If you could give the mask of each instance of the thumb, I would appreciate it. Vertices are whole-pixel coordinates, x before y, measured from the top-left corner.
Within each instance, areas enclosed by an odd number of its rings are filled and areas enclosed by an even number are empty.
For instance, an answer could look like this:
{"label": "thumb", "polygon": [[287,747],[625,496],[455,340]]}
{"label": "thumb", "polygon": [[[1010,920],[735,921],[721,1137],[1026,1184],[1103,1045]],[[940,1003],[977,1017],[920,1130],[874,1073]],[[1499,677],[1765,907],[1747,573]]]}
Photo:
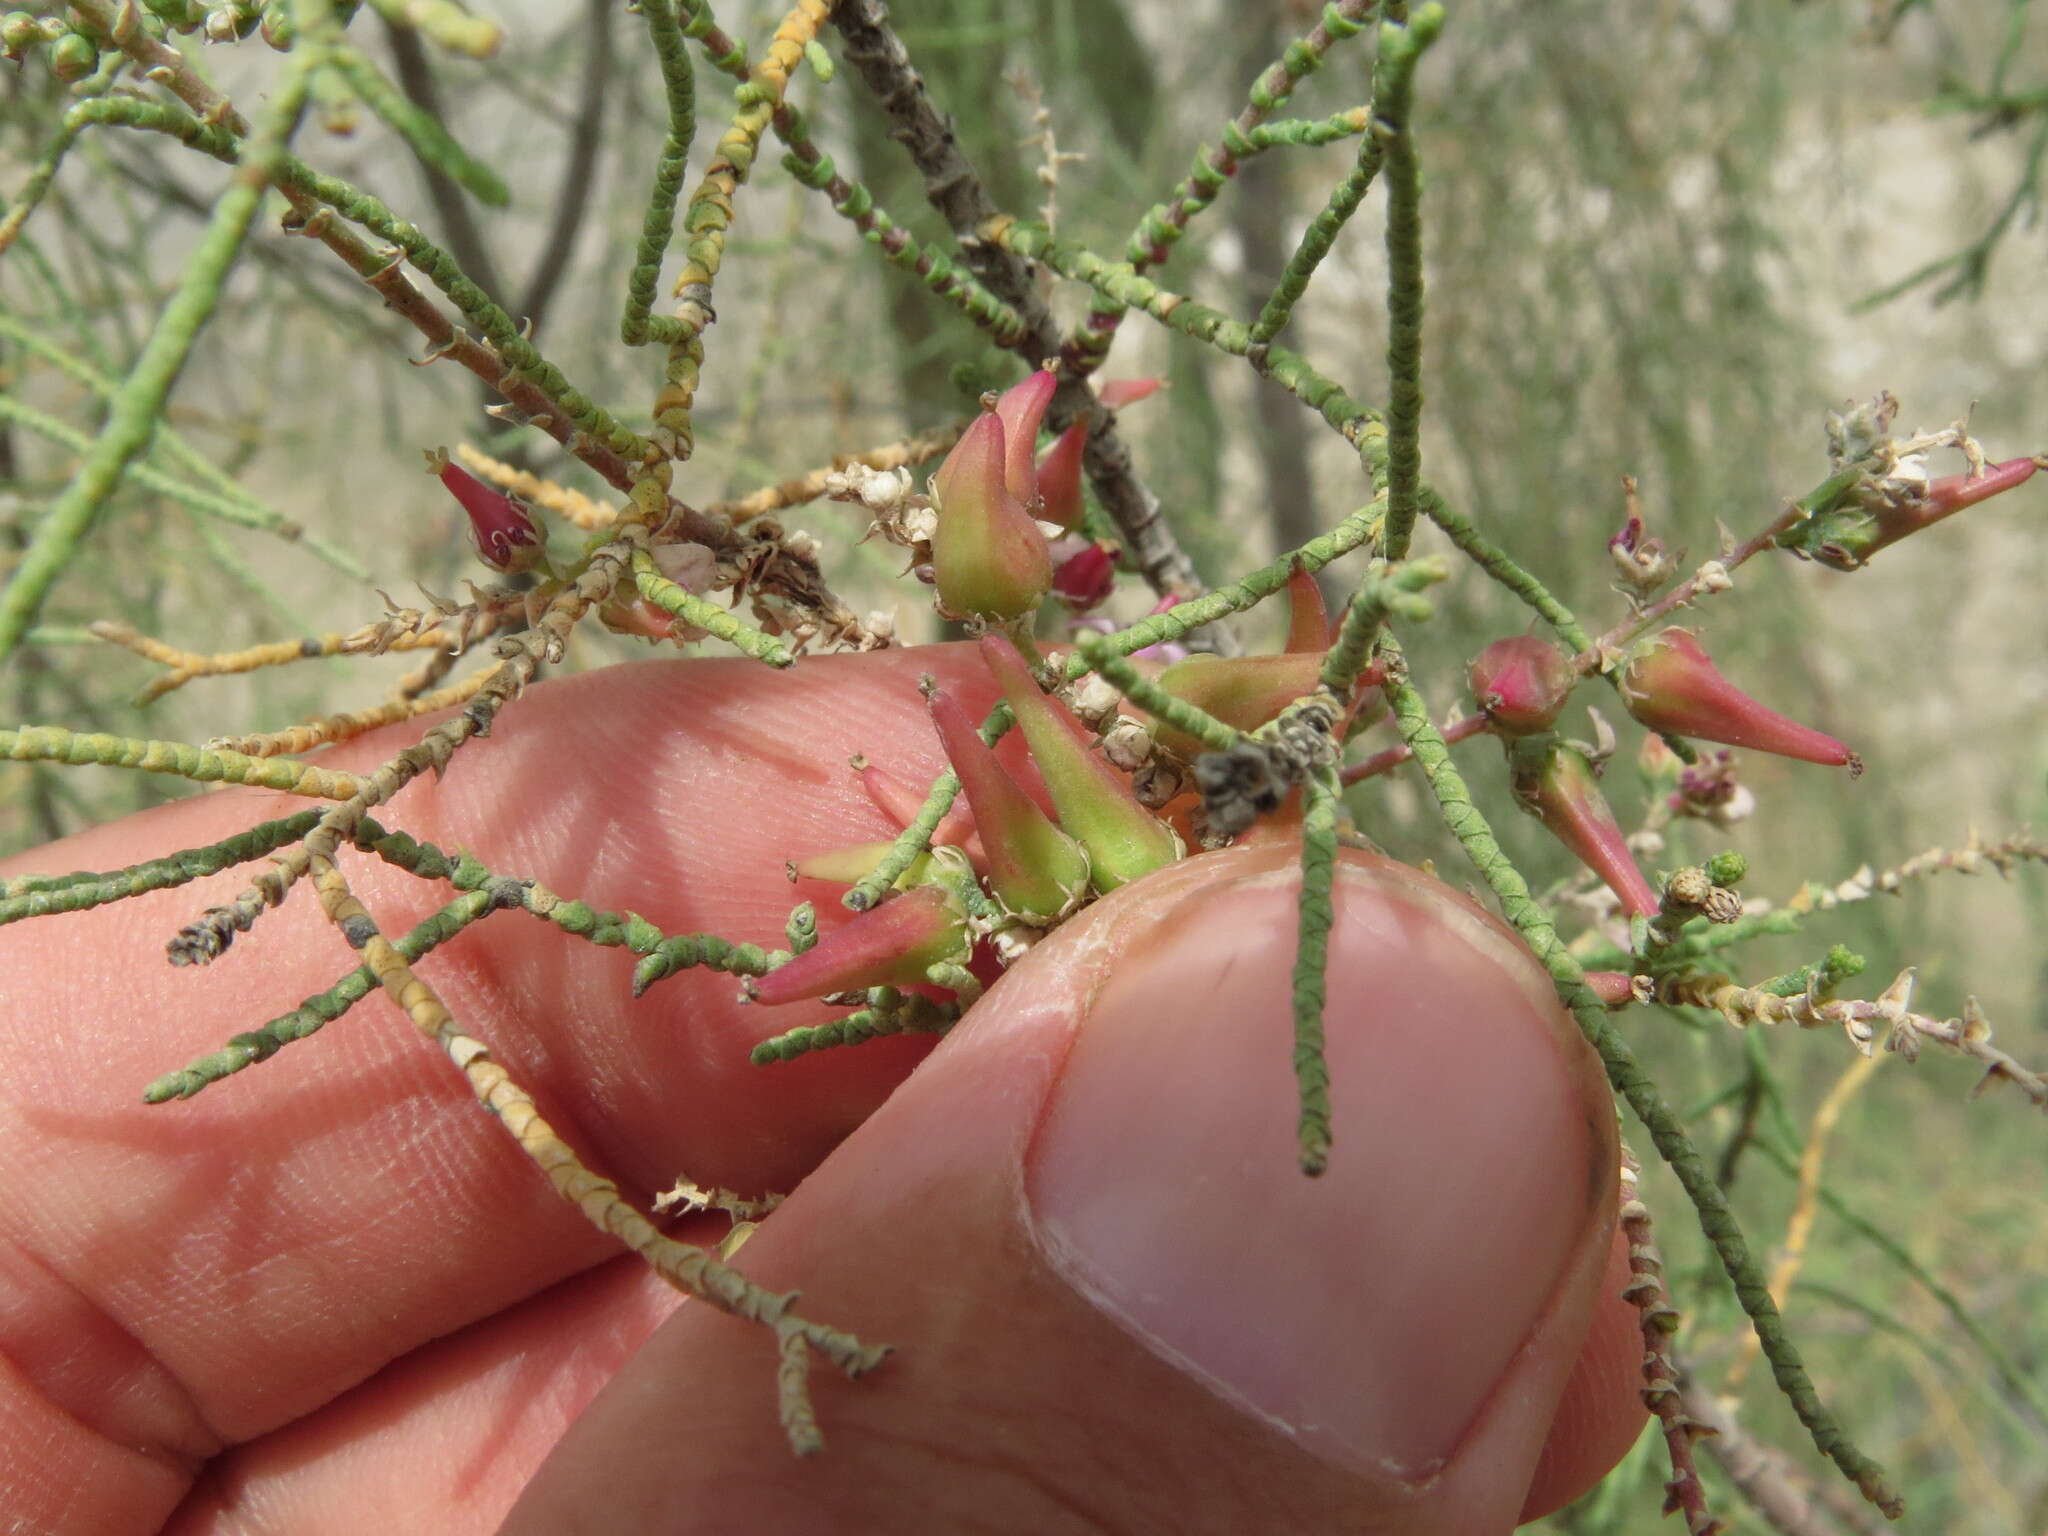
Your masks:
{"label": "thumb", "polygon": [[[774,1422],[774,1344],[695,1305],[675,1314],[585,1412],[530,1486],[505,1531],[876,1529],[1498,1532],[1515,1525],[1591,1320],[1613,1240],[1616,1153],[1613,1113],[1596,1065],[1529,953],[1488,915],[1417,870],[1358,853],[1340,862],[1329,980],[1335,1148],[1325,1176],[1307,1180],[1296,1165],[1289,989],[1298,872],[1293,851],[1261,846],[1187,860],[1099,902],[1015,966],[905,1085],[821,1166],[745,1248],[741,1266],[770,1287],[803,1287],[808,1313],[901,1349],[859,1384],[812,1373],[825,1454],[792,1462]],[[1602,1472],[1642,1420],[1617,1369],[1591,1431]]]}

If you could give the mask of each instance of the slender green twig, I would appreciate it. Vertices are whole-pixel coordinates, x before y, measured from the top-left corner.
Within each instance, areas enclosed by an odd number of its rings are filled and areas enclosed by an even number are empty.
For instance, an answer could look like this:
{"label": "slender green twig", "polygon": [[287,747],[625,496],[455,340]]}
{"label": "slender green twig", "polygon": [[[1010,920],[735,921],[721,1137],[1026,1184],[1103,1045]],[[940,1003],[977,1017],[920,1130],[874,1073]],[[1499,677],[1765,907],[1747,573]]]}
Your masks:
{"label": "slender green twig", "polygon": [[211,845],[190,849],[109,872],[77,872],[54,876],[25,875],[0,883],[0,926],[27,918],[88,909],[151,891],[171,888],[261,857],[300,838],[320,818],[317,810],[266,822]]}
{"label": "slender green twig", "polygon": [[672,0],[643,0],[641,9],[663,77],[668,125],[657,160],[621,321],[621,339],[629,346],[654,340],[651,317],[662,263],[673,235],[675,208],[687,167],[687,158],[695,133],[694,73]]}
{"label": "slender green twig", "polygon": [[1243,732],[1219,720],[1197,706],[1170,693],[1142,673],[1111,645],[1109,637],[1084,632],[1077,637],[1077,651],[1086,664],[1137,706],[1213,751],[1227,751],[1242,739]]}
{"label": "slender green twig", "polygon": [[405,140],[419,160],[443,173],[488,206],[503,207],[511,201],[508,188],[496,172],[477,160],[458,143],[439,120],[410,101],[357,49],[340,43],[330,50],[330,64],[358,98]]}
{"label": "slender green twig", "polygon": [[[1259,74],[1248,93],[1247,103],[1224,129],[1217,146],[1202,145],[1187,176],[1164,202],[1146,210],[1126,242],[1125,259],[1135,273],[1164,262],[1192,219],[1213,204],[1253,145],[1248,137],[1289,99],[1300,80],[1320,68],[1330,47],[1363,31],[1374,8],[1374,0],[1340,0],[1324,6],[1317,27],[1290,43],[1280,59]],[[1084,372],[1106,355],[1126,305],[1104,292],[1070,343]]]}
{"label": "slender green twig", "polygon": [[701,629],[751,658],[777,668],[787,668],[796,660],[793,652],[779,640],[736,619],[727,609],[688,591],[663,575],[645,549],[634,552],[631,569],[640,595],[673,616],[680,623]]}
{"label": "slender green twig", "polygon": [[[295,522],[251,494],[167,424],[160,424],[152,447],[193,478],[205,482],[220,500],[236,503],[244,511],[240,514],[221,514],[229,519],[300,544],[324,561],[356,579],[367,581],[370,574],[353,556]],[[118,385],[90,364],[0,310],[0,335],[53,365],[103,399],[111,398]]]}
{"label": "slender green twig", "polygon": [[[1383,22],[1372,90],[1371,125],[1350,175],[1334,189],[1321,212],[1308,224],[1277,285],[1250,329],[1257,343],[1270,343],[1287,324],[1306,287],[1378,175],[1391,145],[1405,139],[1415,65],[1441,28],[1441,8],[1432,19],[1426,6],[1406,28]],[[1393,219],[1390,210],[1389,238],[1392,255]]]}
{"label": "slender green twig", "polygon": [[[960,791],[960,781],[950,768],[938,774],[918,815],[893,842],[876,868],[855,884],[841,898],[844,905],[857,912],[871,908],[917,858],[929,849],[931,838]],[[1007,705],[999,703],[989,714],[978,731],[984,741],[993,746],[1013,724],[1013,717]]]}
{"label": "slender green twig", "polygon": [[778,27],[764,55],[735,93],[736,109],[681,217],[685,263],[677,278],[678,310],[673,328],[663,327],[669,347],[663,382],[652,413],[663,449],[677,458],[687,458],[694,447],[692,409],[703,358],[702,334],[713,318],[713,286],[721,266],[738,188],[748,180],[763,136],[829,10],[831,0],[797,0]]}
{"label": "slender green twig", "polygon": [[789,149],[782,163],[799,182],[830,197],[833,210],[845,218],[893,264],[917,277],[936,295],[959,308],[970,320],[988,330],[998,346],[1014,345],[1028,329],[1022,316],[943,252],[921,246],[908,231],[875,206],[871,192],[859,182],[849,182],[839,175],[832,159],[814,145],[804,117],[785,102],[776,113],[775,127]]}
{"label": "slender green twig", "polygon": [[[82,126],[67,115],[34,165],[18,196],[0,220],[0,254],[4,254],[15,242],[26,222],[48,193]],[[74,87],[76,94],[88,98],[98,96],[108,88],[128,61],[120,52],[102,55],[95,73]]]}
{"label": "slender green twig", "polygon": [[1420,208],[1422,178],[1414,146],[1411,118],[1414,66],[1444,25],[1444,9],[1433,1],[1418,8],[1406,26],[1382,25],[1380,55],[1387,63],[1386,91],[1374,101],[1389,134],[1386,153],[1389,206],[1387,227],[1389,340],[1388,455],[1388,512],[1382,548],[1388,559],[1401,560],[1406,554],[1417,510],[1420,481],[1420,423],[1424,281]]}
{"label": "slender green twig", "polygon": [[1319,147],[1363,134],[1369,129],[1372,109],[1360,105],[1321,119],[1284,119],[1260,125],[1243,136],[1240,158],[1278,148],[1303,147]]}
{"label": "slender green twig", "polygon": [[0,760],[57,762],[72,766],[96,765],[170,774],[203,783],[223,782],[251,785],[319,798],[346,799],[360,786],[354,775],[281,757],[260,758],[223,750],[207,750],[186,743],[71,731],[59,726],[26,726],[15,729],[0,729]]}
{"label": "slender green twig", "polygon": [[[378,983],[368,965],[355,969],[332,986],[303,1000],[296,1008],[251,1030],[231,1037],[220,1049],[196,1059],[185,1067],[154,1080],[144,1089],[143,1100],[150,1105],[191,1098],[212,1084],[276,1054],[282,1047],[311,1037],[377,988]],[[395,941],[396,950],[410,963],[465,930],[472,923],[498,909],[491,891],[477,891],[461,894]]]}
{"label": "slender green twig", "polygon": [[111,401],[105,423],[69,486],[53,502],[0,594],[0,661],[10,655],[35,619],[48,592],[69,565],[130,462],[148,446],[168,396],[192,348],[219,303],[228,274],[255,219],[266,187],[276,172],[306,104],[312,71],[322,62],[318,50],[310,49],[289,59],[274,89],[269,110],[252,140],[240,168],[214,206],[210,220],[136,362]]}
{"label": "slender green twig", "polygon": [[1412,623],[1424,622],[1433,614],[1433,605],[1421,592],[1449,577],[1448,563],[1437,556],[1394,564],[1376,560],[1347,605],[1336,642],[1326,654],[1320,674],[1321,683],[1340,699],[1347,698],[1366,664],[1372,645],[1389,617]]}
{"label": "slender green twig", "polygon": [[1302,846],[1297,951],[1291,982],[1294,1025],[1293,1063],[1300,1100],[1298,1136],[1302,1171],[1314,1177],[1327,1169],[1332,1133],[1324,1018],[1327,988],[1328,939],[1334,918],[1333,896],[1339,795],[1333,764],[1311,775],[1303,786]]}
{"label": "slender green twig", "polygon": [[1383,639],[1382,649],[1390,664],[1386,693],[1402,736],[1412,750],[1448,826],[1496,896],[1504,914],[1552,976],[1564,1003],[1601,1059],[1611,1082],[1649,1131],[1655,1145],[1684,1188],[1752,1326],[1779,1387],[1816,1444],[1873,1503],[1895,1518],[1904,1502],[1889,1485],[1880,1466],[1859,1450],[1818,1396],[1724,1193],[1654,1082],[1609,1020],[1604,1006],[1584,982],[1584,971],[1559,940],[1550,918],[1501,849],[1474,803],[1419,693],[1403,677],[1397,646]]}
{"label": "slender green twig", "polygon": [[502,38],[502,30],[495,21],[473,15],[453,0],[369,0],[372,6],[388,24],[417,30],[445,49],[474,59],[487,59],[495,53]]}
{"label": "slender green twig", "polygon": [[886,1000],[825,1024],[796,1028],[757,1043],[750,1051],[753,1065],[769,1065],[792,1060],[815,1051],[858,1043],[881,1036],[904,1033],[945,1034],[957,1020],[961,1011],[957,1004],[943,1004],[918,994],[894,994],[892,989],[878,989],[891,994]]}

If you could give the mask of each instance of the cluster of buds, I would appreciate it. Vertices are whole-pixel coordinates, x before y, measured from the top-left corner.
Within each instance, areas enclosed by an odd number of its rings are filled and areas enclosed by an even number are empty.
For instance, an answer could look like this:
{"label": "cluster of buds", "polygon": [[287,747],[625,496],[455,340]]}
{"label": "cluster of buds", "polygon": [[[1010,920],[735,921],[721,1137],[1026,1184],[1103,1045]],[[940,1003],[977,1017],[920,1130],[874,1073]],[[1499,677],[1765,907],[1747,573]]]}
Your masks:
{"label": "cluster of buds", "polygon": [[[1170,825],[1140,803],[1124,777],[1091,746],[1091,736],[1062,703],[1042,689],[1023,656],[1006,636],[991,632],[980,639],[983,660],[1004,695],[1052,807],[1050,815],[998,759],[957,701],[927,681],[925,692],[935,731],[961,785],[966,807],[939,825],[930,852],[910,865],[884,898],[747,988],[756,1003],[777,1004],[880,987],[931,986],[952,990],[963,1001],[1028,942],[1030,935],[1064,917],[1092,895],[1108,892],[1183,856],[1185,845]],[[873,872],[891,845],[879,842],[808,858],[791,866],[792,877],[856,882]],[[872,798],[907,825],[915,796],[864,762],[858,768]]]}
{"label": "cluster of buds", "polygon": [[[913,532],[928,542],[930,575],[943,613],[1001,623],[1027,618],[1051,591],[1079,613],[1104,601],[1114,588],[1117,546],[1077,535],[1082,519],[1081,474],[1089,421],[1075,421],[1040,459],[1034,458],[1040,426],[1058,383],[1054,372],[1043,368],[1001,394],[983,397],[983,412],[967,429],[932,479],[929,494],[936,516]],[[1156,379],[1105,383],[1101,398],[1111,408],[1153,392]],[[910,513],[898,515],[908,532]]]}

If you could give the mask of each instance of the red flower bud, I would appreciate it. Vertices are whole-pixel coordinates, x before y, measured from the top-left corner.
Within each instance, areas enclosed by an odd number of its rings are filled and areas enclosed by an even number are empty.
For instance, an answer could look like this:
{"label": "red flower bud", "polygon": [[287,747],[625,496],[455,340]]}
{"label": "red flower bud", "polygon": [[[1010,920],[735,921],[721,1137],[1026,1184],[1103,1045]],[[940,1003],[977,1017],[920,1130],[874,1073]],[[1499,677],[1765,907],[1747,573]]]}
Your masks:
{"label": "red flower bud", "polygon": [[1046,409],[1056,389],[1058,380],[1050,370],[1041,369],[1002,393],[995,403],[995,413],[1001,418],[1006,442],[1005,473],[1009,493],[1028,508],[1037,499],[1038,491],[1034,459],[1038,433]]}
{"label": "red flower bud", "polygon": [[814,947],[749,985],[749,995],[760,1004],[773,1006],[836,992],[924,982],[927,968],[942,961],[966,959],[971,947],[964,918],[945,892],[927,884],[891,898],[821,937]]}
{"label": "red flower bud", "polygon": [[1042,502],[1038,515],[1042,520],[1053,523],[1068,531],[1078,529],[1083,517],[1082,489],[1083,459],[1087,435],[1087,422],[1078,420],[1066,429],[1040,459],[1036,473],[1037,486]]}
{"label": "red flower bud", "polygon": [[2014,488],[2028,480],[2038,466],[2037,460],[2029,457],[2009,460],[1986,468],[1980,476],[1963,475],[1934,480],[1920,497],[1900,508],[1876,511],[1876,535],[1851,552],[1866,561],[1880,550],[1959,511]]}
{"label": "red flower bud", "polygon": [[1053,591],[1076,611],[1083,612],[1096,606],[1109,597],[1114,589],[1119,545],[1106,541],[1094,541],[1083,546],[1060,562],[1053,574]]}
{"label": "red flower bud", "polygon": [[1718,672],[1691,632],[1674,627],[1639,644],[1621,674],[1621,695],[1628,710],[1640,722],[1658,732],[1718,742],[1832,766],[1848,765],[1858,773],[1862,764],[1844,744],[1814,729],[1797,724],[1739,691]]}
{"label": "red flower bud", "polygon": [[428,464],[468,514],[475,546],[480,557],[494,569],[511,574],[533,569],[544,557],[544,543],[540,528],[527,508],[514,498],[485,484],[465,469],[452,463],[442,449],[427,452]]}
{"label": "red flower bud", "polygon": [[928,700],[935,729],[971,807],[985,849],[990,887],[1007,910],[1028,920],[1051,919],[1070,909],[1089,886],[1089,860],[1079,844],[1053,823],[1004,769],[958,702],[935,688]]}
{"label": "red flower bud", "polygon": [[1319,585],[1312,574],[1300,563],[1296,563],[1290,572],[1287,584],[1290,608],[1290,627],[1284,650],[1290,653],[1311,653],[1319,656],[1328,650],[1333,642],[1327,608]]}
{"label": "red flower bud", "polygon": [[1579,677],[1568,657],[1554,645],[1532,635],[1497,640],[1485,648],[1469,665],[1468,680],[1477,705],[1501,735],[1521,736],[1552,729]]}
{"label": "red flower bud", "polygon": [[1024,735],[1065,830],[1088,852],[1094,889],[1104,893],[1178,858],[1184,850],[1177,836],[1137,801],[1124,777],[1082,741],[1070,716],[1040,689],[1016,648],[1004,635],[988,634],[981,639],[981,651]]}
{"label": "red flower bud", "polygon": [[1005,426],[997,412],[987,410],[968,428],[933,478],[931,488],[938,510],[932,541],[935,582],[941,602],[951,612],[1000,619],[1018,618],[1034,611],[1051,585],[1052,573],[1047,541],[1021,502],[1009,491],[1004,478]]}
{"label": "red flower bud", "polygon": [[1659,899],[1635,862],[1622,831],[1598,787],[1592,764],[1582,752],[1554,738],[1527,737],[1516,740],[1510,748],[1514,793],[1522,808],[1537,816],[1547,829],[1616,894],[1630,915],[1655,916],[1660,909]]}

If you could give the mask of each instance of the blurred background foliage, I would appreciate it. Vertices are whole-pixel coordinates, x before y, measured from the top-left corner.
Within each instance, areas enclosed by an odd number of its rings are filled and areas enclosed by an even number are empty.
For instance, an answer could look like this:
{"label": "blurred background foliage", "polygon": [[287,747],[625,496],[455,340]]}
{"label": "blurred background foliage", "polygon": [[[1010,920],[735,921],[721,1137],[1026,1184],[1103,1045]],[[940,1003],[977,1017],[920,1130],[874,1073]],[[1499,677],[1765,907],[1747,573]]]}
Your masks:
{"label": "blurred background foliage", "polygon": [[[1907,427],[1970,417],[1994,458],[2048,448],[2048,308],[2039,283],[2038,175],[2048,139],[2048,22],[2025,3],[1475,2],[1458,8],[1418,83],[1429,275],[1425,472],[1596,625],[1620,616],[1603,545],[1621,518],[1620,477],[1637,476],[1653,531],[1698,560],[1825,476],[1824,411],[1890,388]],[[335,264],[271,224],[255,240],[172,402],[170,423],[259,499],[353,554],[373,579],[345,578],[292,541],[222,524],[129,486],[0,684],[0,716],[193,741],[373,699],[405,661],[327,662],[195,684],[142,711],[127,702],[150,669],[79,632],[106,616],[199,651],[361,624],[418,583],[450,591],[471,568],[454,507],[419,468],[419,449],[466,438],[598,492],[551,444],[485,417],[474,380],[448,366],[403,367],[419,345]],[[2033,486],[1848,577],[1781,559],[1757,561],[1700,618],[1726,670],[1770,702],[1851,741],[1872,767],[1861,781],[1752,758],[1755,820],[1671,849],[1666,865],[1732,845],[1752,860],[1751,892],[1782,899],[1799,885],[2048,821],[2048,544]],[[1992,1535],[2048,1527],[2048,1225],[2043,1222],[2041,1127],[2017,1102],[1966,1103],[1961,1065],[1889,1063],[1845,1110],[1826,1162],[1831,1194],[1789,1309],[1819,1380],[1913,1498],[1912,1529]],[[481,65],[378,39],[396,75],[514,188],[508,212],[482,212],[429,178],[377,121],[303,136],[302,151],[415,218],[499,298],[533,317],[541,348],[598,398],[641,410],[656,363],[616,345],[616,313],[663,109],[639,20],[613,4],[505,3],[507,48]],[[1067,153],[1052,195],[1059,231],[1110,257],[1315,9],[1291,0],[897,0],[895,21],[1000,204],[1027,213],[1046,203],[1039,103]],[[988,379],[1016,373],[968,324],[883,263],[768,158],[740,202],[682,496],[710,501],[963,414]],[[219,166],[153,139],[101,129],[83,138],[0,275],[4,391],[90,435],[96,397],[17,340],[23,326],[115,378],[128,367],[224,176]],[[1208,577],[1224,581],[1332,524],[1365,497],[1350,451],[1249,369],[1132,318],[1107,371],[1166,375],[1170,394],[1123,417],[1140,465]],[[1973,991],[2023,1061],[2043,1058],[2048,886],[2037,869],[2008,882],[1942,875],[1751,952],[1755,977],[1802,963],[1838,939],[1870,957],[1865,992],[1915,963],[1927,1011],[1953,1014]],[[1853,1059],[1839,1040],[1750,1037],[1664,1013],[1631,1018],[1632,1034],[1677,1101],[1703,1105],[1698,1131],[1712,1147],[1744,1125],[1795,1157],[1816,1106]],[[1164,282],[1248,316],[1355,150],[1348,144],[1255,160],[1179,246]],[[1376,198],[1350,226],[1285,337],[1369,401],[1384,395],[1383,255]],[[9,765],[0,770],[0,849],[19,849],[176,791],[144,776]],[[797,87],[826,147],[921,239],[944,237],[886,129],[847,76]],[[1710,1384],[1733,1356],[1735,1316],[1674,1188],[1651,1171],[1691,1357]],[[1410,650],[1440,712],[1461,704],[1463,658],[1525,617],[1484,580],[1461,576]],[[908,639],[931,623],[846,508],[818,503],[789,518],[828,541],[828,569],[858,607],[895,606]],[[71,470],[70,450],[0,421],[0,565]],[[0,77],[0,187],[14,195],[63,109],[66,91],[36,59]],[[1600,1492],[1547,1524],[1577,1534],[1651,1529],[1663,1452],[1649,1439]],[[1392,850],[1459,875],[1458,854],[1398,776],[1353,793],[1360,821]],[[1476,786],[1540,890],[1567,863],[1509,804],[1485,742],[1462,749]],[[1766,1248],[1784,1231],[1793,1188],[1770,1154],[1730,1164],[1751,1236]],[[1287,111],[1322,116],[1364,99],[1363,43],[1340,49]],[[224,90],[252,101],[276,62],[255,40],[199,56]],[[1814,1470],[1788,1415],[1752,1372],[1744,1421]],[[1946,1283],[1949,1309],[1856,1229],[1848,1210]],[[730,87],[699,62],[700,166]],[[775,8],[729,0],[719,18],[738,37],[762,39]],[[569,668],[640,654],[630,642],[579,636]],[[1643,803],[1624,754],[1608,786],[1626,821]]]}

